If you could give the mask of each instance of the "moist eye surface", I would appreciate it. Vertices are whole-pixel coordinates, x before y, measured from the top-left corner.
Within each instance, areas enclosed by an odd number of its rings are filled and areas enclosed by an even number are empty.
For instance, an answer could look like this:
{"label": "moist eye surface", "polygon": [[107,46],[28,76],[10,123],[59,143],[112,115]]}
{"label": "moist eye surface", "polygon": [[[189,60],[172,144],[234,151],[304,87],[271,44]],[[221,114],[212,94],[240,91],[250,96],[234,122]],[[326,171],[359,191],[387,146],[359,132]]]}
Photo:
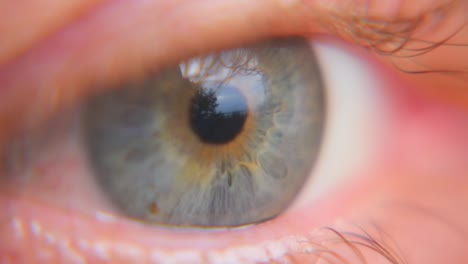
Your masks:
{"label": "moist eye surface", "polygon": [[93,98],[88,102],[82,119],[86,146],[95,176],[102,190],[123,214],[138,220],[158,225],[205,227],[229,227],[256,223],[270,219],[284,211],[297,195],[308,178],[319,152],[325,120],[325,101],[322,81],[315,55],[306,41],[299,39],[281,39],[199,57],[164,69],[139,82],[129,83],[119,88]]}

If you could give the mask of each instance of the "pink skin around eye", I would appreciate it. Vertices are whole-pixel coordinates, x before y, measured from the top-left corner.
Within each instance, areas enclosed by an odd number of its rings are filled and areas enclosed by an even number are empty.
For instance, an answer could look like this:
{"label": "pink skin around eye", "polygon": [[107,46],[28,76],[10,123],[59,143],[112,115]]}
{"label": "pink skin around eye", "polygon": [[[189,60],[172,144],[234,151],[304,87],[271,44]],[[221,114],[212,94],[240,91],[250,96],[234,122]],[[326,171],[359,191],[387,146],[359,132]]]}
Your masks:
{"label": "pink skin around eye", "polygon": [[[347,182],[332,194],[300,210],[291,210],[274,220],[254,227],[229,231],[189,231],[154,229],[102,214],[97,217],[33,200],[31,197],[4,193],[0,194],[0,263],[25,263],[40,262],[55,263],[87,261],[91,263],[156,263],[161,262],[188,263],[212,261],[262,262],[283,259],[296,260],[301,263],[315,260],[319,242],[341,254],[352,264],[359,259],[342,243],[334,243],[328,239],[329,234],[319,227],[330,226],[342,231],[357,231],[360,227],[376,236],[385,234],[386,242],[409,263],[467,263],[468,259],[465,247],[468,236],[468,211],[464,209],[468,203],[468,180],[466,176],[468,169],[468,108],[425,96],[420,87],[409,85],[400,75],[377,62],[360,51],[348,47],[350,51],[366,60],[372,65],[386,95],[392,111],[379,159],[360,174],[346,177]],[[369,263],[388,263],[364,248],[363,252]],[[54,173],[69,174],[71,163],[55,166]],[[70,162],[80,164],[79,157],[71,157]]]}
{"label": "pink skin around eye", "polygon": [[[83,14],[85,11],[101,2],[96,0],[84,1],[80,0],[62,1],[51,0],[38,2],[25,0],[21,2],[1,2],[0,17],[3,17],[0,21],[0,31],[3,36],[8,36],[9,41],[3,42],[0,48],[0,65],[5,62],[14,58],[58,29],[64,24],[68,23]],[[31,25],[35,25],[35,29],[31,29]]]}

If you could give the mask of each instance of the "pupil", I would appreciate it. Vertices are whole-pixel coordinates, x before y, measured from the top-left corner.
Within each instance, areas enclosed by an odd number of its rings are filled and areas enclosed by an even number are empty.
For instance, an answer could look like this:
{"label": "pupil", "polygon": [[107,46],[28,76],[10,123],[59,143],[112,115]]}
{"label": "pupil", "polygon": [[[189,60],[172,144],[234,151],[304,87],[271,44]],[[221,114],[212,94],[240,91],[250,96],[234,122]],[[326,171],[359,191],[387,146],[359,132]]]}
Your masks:
{"label": "pupil", "polygon": [[190,110],[190,125],[194,132],[200,139],[203,142],[211,144],[223,144],[232,141],[242,131],[247,115],[247,106],[243,95],[235,88],[226,86],[216,90],[208,89],[199,89],[193,99]]}

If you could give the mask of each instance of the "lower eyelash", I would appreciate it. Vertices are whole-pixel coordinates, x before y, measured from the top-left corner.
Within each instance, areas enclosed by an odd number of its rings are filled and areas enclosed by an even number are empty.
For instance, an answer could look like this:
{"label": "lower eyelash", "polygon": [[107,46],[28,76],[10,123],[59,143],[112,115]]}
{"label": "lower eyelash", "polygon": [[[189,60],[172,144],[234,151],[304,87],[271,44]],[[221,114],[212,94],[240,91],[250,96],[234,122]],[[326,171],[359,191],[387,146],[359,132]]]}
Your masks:
{"label": "lower eyelash", "polygon": [[[20,218],[11,217],[4,225],[10,227],[1,239],[9,239],[9,243],[0,242],[0,251],[4,254],[0,255],[0,263],[35,263],[39,261],[51,263],[58,263],[83,262],[85,258],[91,260],[118,263],[139,263],[143,260],[153,263],[268,263],[272,262],[287,263],[323,263],[368,263],[369,255],[375,261],[375,253],[382,259],[394,264],[407,263],[404,257],[396,250],[397,246],[387,243],[393,240],[375,225],[373,231],[356,225],[350,232],[348,228],[343,230],[332,227],[323,227],[305,236],[291,236],[275,241],[267,241],[261,244],[252,245],[248,243],[228,248],[201,251],[192,249],[170,250],[139,246],[130,242],[118,240],[102,240],[88,239],[84,237],[68,238],[60,237],[35,220],[28,221]],[[33,251],[28,254],[15,254],[16,250],[23,252],[18,248],[14,248],[14,244],[21,247],[28,247],[46,254]],[[371,234],[377,233],[377,236]]]}

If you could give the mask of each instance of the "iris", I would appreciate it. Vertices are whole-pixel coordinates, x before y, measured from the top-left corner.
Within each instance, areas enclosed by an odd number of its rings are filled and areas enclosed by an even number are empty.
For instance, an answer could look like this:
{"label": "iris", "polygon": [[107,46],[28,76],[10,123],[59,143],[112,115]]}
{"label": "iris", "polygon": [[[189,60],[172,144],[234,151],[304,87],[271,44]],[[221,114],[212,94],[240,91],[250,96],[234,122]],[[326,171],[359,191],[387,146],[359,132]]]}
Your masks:
{"label": "iris", "polygon": [[122,213],[138,220],[159,225],[202,227],[230,227],[256,223],[270,219],[283,212],[294,199],[309,176],[319,152],[325,120],[325,100],[322,79],[314,53],[306,41],[299,39],[280,39],[195,58],[161,70],[142,81],[134,82],[95,97],[88,102],[82,119],[86,145],[95,176],[103,191]]}

